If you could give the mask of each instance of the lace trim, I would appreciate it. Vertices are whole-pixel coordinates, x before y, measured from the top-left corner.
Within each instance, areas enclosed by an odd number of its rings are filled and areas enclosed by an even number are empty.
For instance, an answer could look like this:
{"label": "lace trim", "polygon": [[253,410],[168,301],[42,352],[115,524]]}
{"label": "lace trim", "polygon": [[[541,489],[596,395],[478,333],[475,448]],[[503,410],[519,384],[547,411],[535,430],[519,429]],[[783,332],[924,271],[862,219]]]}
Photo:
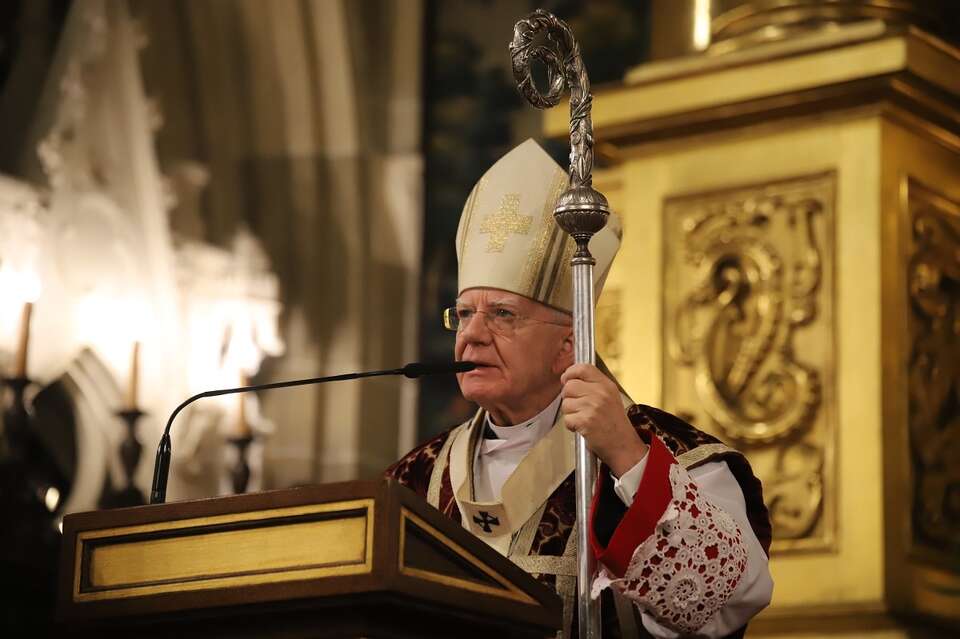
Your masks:
{"label": "lace trim", "polygon": [[629,598],[661,624],[681,633],[692,633],[703,627],[733,594],[746,568],[747,555],[739,525],[729,514],[703,499],[696,484],[679,464],[673,464],[669,470],[673,497],[652,534],[636,548],[623,578],[618,580],[601,565],[599,575],[594,582],[592,596],[597,598],[603,588],[611,586]]}

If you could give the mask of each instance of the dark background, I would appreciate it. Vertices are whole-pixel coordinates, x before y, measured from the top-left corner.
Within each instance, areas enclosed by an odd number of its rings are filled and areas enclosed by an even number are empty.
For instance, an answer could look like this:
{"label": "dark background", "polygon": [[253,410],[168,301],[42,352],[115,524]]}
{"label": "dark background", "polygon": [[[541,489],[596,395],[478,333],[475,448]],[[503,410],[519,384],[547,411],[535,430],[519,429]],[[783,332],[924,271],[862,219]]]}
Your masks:
{"label": "dark background", "polygon": [[[567,141],[545,141],[540,135],[540,114],[518,94],[512,77],[508,48],[515,22],[534,10],[543,7],[567,22],[577,36],[593,87],[621,80],[627,70],[649,58],[651,1],[643,0],[574,0],[507,2],[492,0],[432,0],[427,7],[424,98],[425,210],[421,296],[420,353],[423,360],[444,360],[453,352],[454,335],[441,327],[441,311],[452,304],[457,294],[455,238],[463,203],[478,178],[505,153],[530,136],[540,141],[561,165],[566,167]],[[461,398],[454,378],[436,377],[422,381],[419,408],[419,440],[423,440],[468,418],[476,408]],[[566,97],[558,108],[569,108]],[[475,18],[482,13],[485,18],[480,25]]]}

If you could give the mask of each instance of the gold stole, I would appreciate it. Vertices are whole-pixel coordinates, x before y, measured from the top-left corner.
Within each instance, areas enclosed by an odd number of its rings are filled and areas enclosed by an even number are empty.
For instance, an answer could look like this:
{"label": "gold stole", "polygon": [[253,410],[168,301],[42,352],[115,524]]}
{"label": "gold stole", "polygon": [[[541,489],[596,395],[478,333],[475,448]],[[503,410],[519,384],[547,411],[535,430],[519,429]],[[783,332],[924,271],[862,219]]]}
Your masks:
{"label": "gold stole", "polygon": [[503,485],[500,502],[474,502],[474,471],[475,448],[483,430],[485,411],[480,410],[467,428],[459,429],[451,446],[449,467],[451,483],[456,501],[462,517],[462,525],[503,555],[507,555],[514,535],[540,508],[563,481],[575,468],[574,434],[565,427],[562,412],[547,435],[530,449]]}

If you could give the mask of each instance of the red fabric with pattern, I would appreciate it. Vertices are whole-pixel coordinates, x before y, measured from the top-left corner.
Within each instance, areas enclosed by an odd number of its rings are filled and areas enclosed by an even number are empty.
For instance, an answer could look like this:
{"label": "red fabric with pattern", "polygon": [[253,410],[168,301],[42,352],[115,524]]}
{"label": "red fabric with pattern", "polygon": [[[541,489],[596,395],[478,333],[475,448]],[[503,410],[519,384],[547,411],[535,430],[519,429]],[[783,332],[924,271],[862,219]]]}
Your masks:
{"label": "red fabric with pattern", "polygon": [[384,477],[393,478],[426,500],[431,475],[438,455],[451,431],[448,430],[434,437],[411,451],[384,471]]}

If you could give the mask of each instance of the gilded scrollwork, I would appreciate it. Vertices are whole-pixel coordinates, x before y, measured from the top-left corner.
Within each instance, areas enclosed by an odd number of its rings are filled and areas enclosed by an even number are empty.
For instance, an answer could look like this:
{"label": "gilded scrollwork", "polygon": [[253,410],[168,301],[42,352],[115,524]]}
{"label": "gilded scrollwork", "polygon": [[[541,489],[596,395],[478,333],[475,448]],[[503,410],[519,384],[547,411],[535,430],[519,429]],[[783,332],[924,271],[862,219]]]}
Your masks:
{"label": "gilded scrollwork", "polygon": [[619,378],[622,372],[622,324],[621,320],[622,308],[622,296],[620,288],[608,284],[599,300],[596,311],[596,347],[604,362],[613,374]]}
{"label": "gilded scrollwork", "polygon": [[912,249],[907,265],[907,280],[909,299],[908,329],[910,349],[908,361],[908,408],[909,434],[914,478],[913,527],[915,542],[924,547],[949,553],[960,551],[960,204],[937,194],[911,180],[908,188]]}
{"label": "gilded scrollwork", "polygon": [[764,480],[764,493],[777,539],[802,539],[809,536],[821,513],[823,502],[823,451],[816,446],[802,442],[792,446],[780,448],[777,452],[774,474]]}
{"label": "gilded scrollwork", "polygon": [[[809,422],[820,402],[819,373],[794,354],[793,332],[813,319],[816,311],[815,296],[821,277],[821,258],[813,228],[813,218],[823,213],[823,203],[813,198],[791,199],[775,193],[760,193],[733,201],[718,200],[697,205],[683,215],[684,249],[687,260],[696,270],[694,285],[673,312],[674,331],[669,342],[670,354],[678,364],[694,367],[697,393],[705,411],[729,438],[747,443],[769,443],[795,433]],[[802,248],[787,263],[770,235],[773,227],[784,229],[782,240]]]}
{"label": "gilded scrollwork", "polygon": [[827,173],[703,194],[673,197],[665,203],[664,405],[745,451],[764,483],[766,499],[774,525],[774,551],[830,548],[835,537],[835,495],[831,495],[833,476],[832,373],[834,332],[832,322],[832,238],[835,174]]}

